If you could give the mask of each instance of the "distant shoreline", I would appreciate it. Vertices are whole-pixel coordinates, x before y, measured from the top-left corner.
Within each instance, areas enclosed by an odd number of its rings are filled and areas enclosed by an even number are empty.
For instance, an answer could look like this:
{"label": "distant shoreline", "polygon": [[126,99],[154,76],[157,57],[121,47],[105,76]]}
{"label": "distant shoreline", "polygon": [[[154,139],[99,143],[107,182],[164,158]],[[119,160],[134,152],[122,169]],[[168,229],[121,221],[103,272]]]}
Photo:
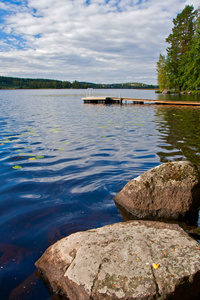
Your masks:
{"label": "distant shoreline", "polygon": [[77,81],[76,80],[71,83],[70,81],[65,81],[46,79],[40,79],[22,78],[10,77],[0,76],[0,89],[15,89],[13,90],[20,89],[86,89],[90,88],[97,89],[154,89],[158,89],[158,85],[152,85],[141,83],[136,82],[124,83],[114,83],[108,84],[100,83],[96,83]]}
{"label": "distant shoreline", "polygon": [[[2,90],[82,90],[80,89],[84,90],[87,90],[87,88],[0,88],[0,92]],[[123,90],[121,89],[127,90],[125,89],[140,90],[153,90],[157,91],[157,89],[155,88],[92,88],[95,90],[101,89],[104,90],[109,89],[113,90],[116,89]]]}

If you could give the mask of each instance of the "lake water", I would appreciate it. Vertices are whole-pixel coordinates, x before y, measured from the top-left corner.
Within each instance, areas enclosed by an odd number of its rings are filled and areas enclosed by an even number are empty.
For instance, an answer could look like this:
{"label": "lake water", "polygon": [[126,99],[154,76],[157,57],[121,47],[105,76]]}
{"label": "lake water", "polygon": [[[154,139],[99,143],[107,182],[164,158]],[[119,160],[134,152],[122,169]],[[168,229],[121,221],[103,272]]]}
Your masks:
{"label": "lake water", "polygon": [[[41,300],[52,299],[42,281],[36,276],[34,263],[48,247],[59,239],[72,233],[122,221],[121,216],[113,201],[113,197],[118,193],[129,180],[164,162],[189,159],[200,167],[200,107],[137,105],[99,105],[83,104],[81,98],[86,95],[86,90],[0,90],[0,204],[1,217],[0,222],[0,299],[16,299]],[[155,99],[164,99],[164,95],[157,95],[154,91],[144,90],[95,90],[95,95],[103,95]],[[194,99],[190,95],[189,100],[200,100],[199,96]],[[189,99],[183,95],[179,100]],[[166,96],[174,100],[176,96]]]}

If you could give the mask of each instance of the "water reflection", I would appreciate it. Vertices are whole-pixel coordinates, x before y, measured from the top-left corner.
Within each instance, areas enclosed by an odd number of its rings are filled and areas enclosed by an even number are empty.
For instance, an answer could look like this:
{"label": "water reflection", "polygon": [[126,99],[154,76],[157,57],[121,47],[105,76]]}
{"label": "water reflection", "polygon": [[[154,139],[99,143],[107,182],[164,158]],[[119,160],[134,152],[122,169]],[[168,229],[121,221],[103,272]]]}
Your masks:
{"label": "water reflection", "polygon": [[200,166],[200,107],[180,107],[166,106],[168,107],[158,106],[155,116],[156,117],[155,121],[157,125],[156,126],[159,133],[159,142],[158,146],[162,150],[157,152],[160,158],[160,162],[174,161],[186,159]]}
{"label": "water reflection", "polygon": [[194,95],[184,94],[157,94],[157,100],[161,100],[165,101],[163,100],[172,101],[183,101],[196,102],[200,102],[200,96],[199,94]]}

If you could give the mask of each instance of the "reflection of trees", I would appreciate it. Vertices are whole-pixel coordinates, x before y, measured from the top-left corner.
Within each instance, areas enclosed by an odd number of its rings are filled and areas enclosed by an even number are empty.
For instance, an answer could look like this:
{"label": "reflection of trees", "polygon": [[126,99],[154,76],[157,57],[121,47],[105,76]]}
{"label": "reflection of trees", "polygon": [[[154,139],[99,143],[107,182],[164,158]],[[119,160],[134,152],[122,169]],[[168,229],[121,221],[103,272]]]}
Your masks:
{"label": "reflection of trees", "polygon": [[198,94],[193,95],[187,94],[157,94],[157,100],[165,101],[169,100],[170,101],[181,101],[196,102],[200,102],[200,98]]}
{"label": "reflection of trees", "polygon": [[158,152],[161,162],[180,160],[186,159],[200,166],[200,108],[196,107],[183,107],[165,106],[161,106],[157,108],[156,117],[157,129],[159,132],[159,140],[162,142],[158,145],[163,151]]}

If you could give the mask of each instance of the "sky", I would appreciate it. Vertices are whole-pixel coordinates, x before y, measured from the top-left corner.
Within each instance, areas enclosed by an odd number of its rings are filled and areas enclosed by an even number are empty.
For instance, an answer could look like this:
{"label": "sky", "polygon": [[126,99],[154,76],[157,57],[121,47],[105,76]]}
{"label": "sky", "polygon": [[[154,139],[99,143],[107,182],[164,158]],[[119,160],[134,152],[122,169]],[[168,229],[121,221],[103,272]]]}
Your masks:
{"label": "sky", "polygon": [[99,83],[113,83],[140,82],[150,84],[157,84],[156,66],[160,53],[165,54],[168,45],[165,40],[172,30],[174,18],[184,9],[185,5],[193,5],[196,10],[200,4],[198,0],[6,0],[0,2],[0,76],[7,76],[29,78],[39,78],[54,79],[73,82],[74,80]]}

